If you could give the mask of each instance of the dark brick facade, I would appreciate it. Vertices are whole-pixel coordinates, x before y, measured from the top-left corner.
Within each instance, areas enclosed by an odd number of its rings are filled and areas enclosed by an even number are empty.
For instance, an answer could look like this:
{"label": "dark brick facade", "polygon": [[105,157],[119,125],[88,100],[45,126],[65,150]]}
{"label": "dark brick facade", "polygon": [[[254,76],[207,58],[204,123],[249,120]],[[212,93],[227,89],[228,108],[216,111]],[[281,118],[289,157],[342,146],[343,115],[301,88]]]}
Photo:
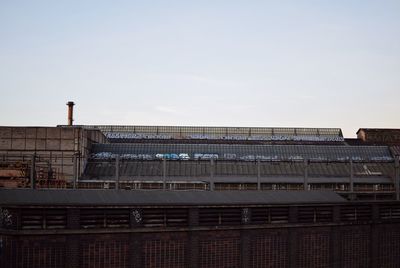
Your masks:
{"label": "dark brick facade", "polygon": [[3,216],[0,231],[0,268],[29,267],[56,267],[75,268],[80,267],[179,268],[253,268],[276,267],[283,268],[330,267],[334,268],[351,267],[400,267],[400,202],[347,202],[345,203],[332,203],[269,205],[247,205],[178,206],[152,205],[142,206],[124,205],[103,207],[99,206],[65,206],[43,205],[38,206],[12,205],[2,208]]}
{"label": "dark brick facade", "polygon": [[134,267],[156,268],[202,267],[210,268],[233,267],[356,267],[400,267],[399,255],[400,251],[400,224],[381,224],[379,225],[360,225],[346,226],[271,228],[273,229],[210,230],[163,232],[115,234],[98,233],[94,234],[76,234],[28,236],[20,235],[2,235],[1,268],[17,267]]}

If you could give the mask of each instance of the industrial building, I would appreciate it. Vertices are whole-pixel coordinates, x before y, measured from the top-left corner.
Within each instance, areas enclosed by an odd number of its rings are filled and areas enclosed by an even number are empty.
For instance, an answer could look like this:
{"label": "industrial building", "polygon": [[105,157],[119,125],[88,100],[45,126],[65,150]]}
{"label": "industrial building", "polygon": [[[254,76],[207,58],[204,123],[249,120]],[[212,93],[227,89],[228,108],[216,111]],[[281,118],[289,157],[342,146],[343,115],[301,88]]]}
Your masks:
{"label": "industrial building", "polygon": [[[351,200],[398,200],[399,154],[398,145],[381,143],[377,144],[365,139],[344,139],[340,129],[279,128],[178,127],[144,126],[59,126],[57,127],[0,127],[0,187],[31,188],[80,188],[115,189],[216,190],[332,190]],[[366,132],[361,128],[360,133]]]}
{"label": "industrial building", "polygon": [[260,128],[226,127],[138,126],[72,126],[72,116],[68,125],[53,127],[0,127],[0,267],[255,267],[399,267],[400,239],[399,164],[400,141],[397,130],[359,129],[357,139],[346,139],[339,128]]}

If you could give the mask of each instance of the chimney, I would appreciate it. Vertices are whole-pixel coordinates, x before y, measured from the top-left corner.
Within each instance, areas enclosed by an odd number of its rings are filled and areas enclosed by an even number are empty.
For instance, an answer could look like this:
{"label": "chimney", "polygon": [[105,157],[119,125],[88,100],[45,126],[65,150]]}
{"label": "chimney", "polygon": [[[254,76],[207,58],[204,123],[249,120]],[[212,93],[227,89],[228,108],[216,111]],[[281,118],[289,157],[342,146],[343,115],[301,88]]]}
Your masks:
{"label": "chimney", "polygon": [[74,102],[70,101],[66,104],[68,107],[68,125],[71,126],[73,125],[73,106],[75,105]]}

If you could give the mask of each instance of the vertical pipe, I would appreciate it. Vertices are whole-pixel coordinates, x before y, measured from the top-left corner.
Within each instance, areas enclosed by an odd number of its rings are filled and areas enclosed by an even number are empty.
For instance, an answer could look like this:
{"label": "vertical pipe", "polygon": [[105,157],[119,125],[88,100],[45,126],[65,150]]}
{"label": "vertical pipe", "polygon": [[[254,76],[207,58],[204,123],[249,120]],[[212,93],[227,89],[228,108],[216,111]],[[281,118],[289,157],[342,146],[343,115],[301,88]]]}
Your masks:
{"label": "vertical pipe", "polygon": [[399,164],[399,160],[400,156],[396,156],[395,159],[395,182],[396,200],[400,201],[400,175]]}
{"label": "vertical pipe", "polygon": [[31,189],[35,189],[36,188],[35,183],[35,167],[36,157],[34,153],[31,157],[31,162],[30,179],[30,185]]}
{"label": "vertical pipe", "polygon": [[77,156],[76,152],[73,156],[73,188],[76,189],[77,187]]}
{"label": "vertical pipe", "polygon": [[257,190],[260,191],[261,189],[261,185],[260,180],[261,174],[260,159],[258,159],[257,162]]}
{"label": "vertical pipe", "polygon": [[167,174],[165,173],[167,173],[166,162],[166,158],[163,158],[162,162],[163,164],[163,190],[166,190],[166,178]]}
{"label": "vertical pipe", "polygon": [[214,185],[215,187],[214,182],[214,159],[210,159],[210,190],[213,191],[214,191]]}
{"label": "vertical pipe", "polygon": [[349,180],[350,186],[350,193],[352,194],[354,191],[354,170],[353,161],[354,160],[350,159],[350,182]]}
{"label": "vertical pipe", "polygon": [[308,168],[309,162],[306,158],[304,161],[304,190],[306,190],[307,192],[308,188]]}
{"label": "vertical pipe", "polygon": [[119,190],[117,189],[119,189],[120,175],[120,155],[118,154],[116,155],[115,170],[115,180],[116,182],[115,189]]}

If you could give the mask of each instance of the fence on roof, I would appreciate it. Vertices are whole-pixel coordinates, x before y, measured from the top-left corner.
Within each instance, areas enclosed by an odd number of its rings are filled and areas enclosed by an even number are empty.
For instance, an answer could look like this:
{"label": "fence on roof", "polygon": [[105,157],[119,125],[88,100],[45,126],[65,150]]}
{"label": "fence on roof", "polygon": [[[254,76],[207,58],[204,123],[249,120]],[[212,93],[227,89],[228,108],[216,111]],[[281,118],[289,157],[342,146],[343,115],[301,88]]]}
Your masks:
{"label": "fence on roof", "polygon": [[126,126],[104,125],[98,125],[96,126],[83,126],[89,129],[99,129],[110,139],[172,139],[196,139],[205,140],[209,139],[236,140],[254,140],[277,141],[344,141],[341,129],[337,128],[275,128],[253,127],[207,127],[185,126]]}

